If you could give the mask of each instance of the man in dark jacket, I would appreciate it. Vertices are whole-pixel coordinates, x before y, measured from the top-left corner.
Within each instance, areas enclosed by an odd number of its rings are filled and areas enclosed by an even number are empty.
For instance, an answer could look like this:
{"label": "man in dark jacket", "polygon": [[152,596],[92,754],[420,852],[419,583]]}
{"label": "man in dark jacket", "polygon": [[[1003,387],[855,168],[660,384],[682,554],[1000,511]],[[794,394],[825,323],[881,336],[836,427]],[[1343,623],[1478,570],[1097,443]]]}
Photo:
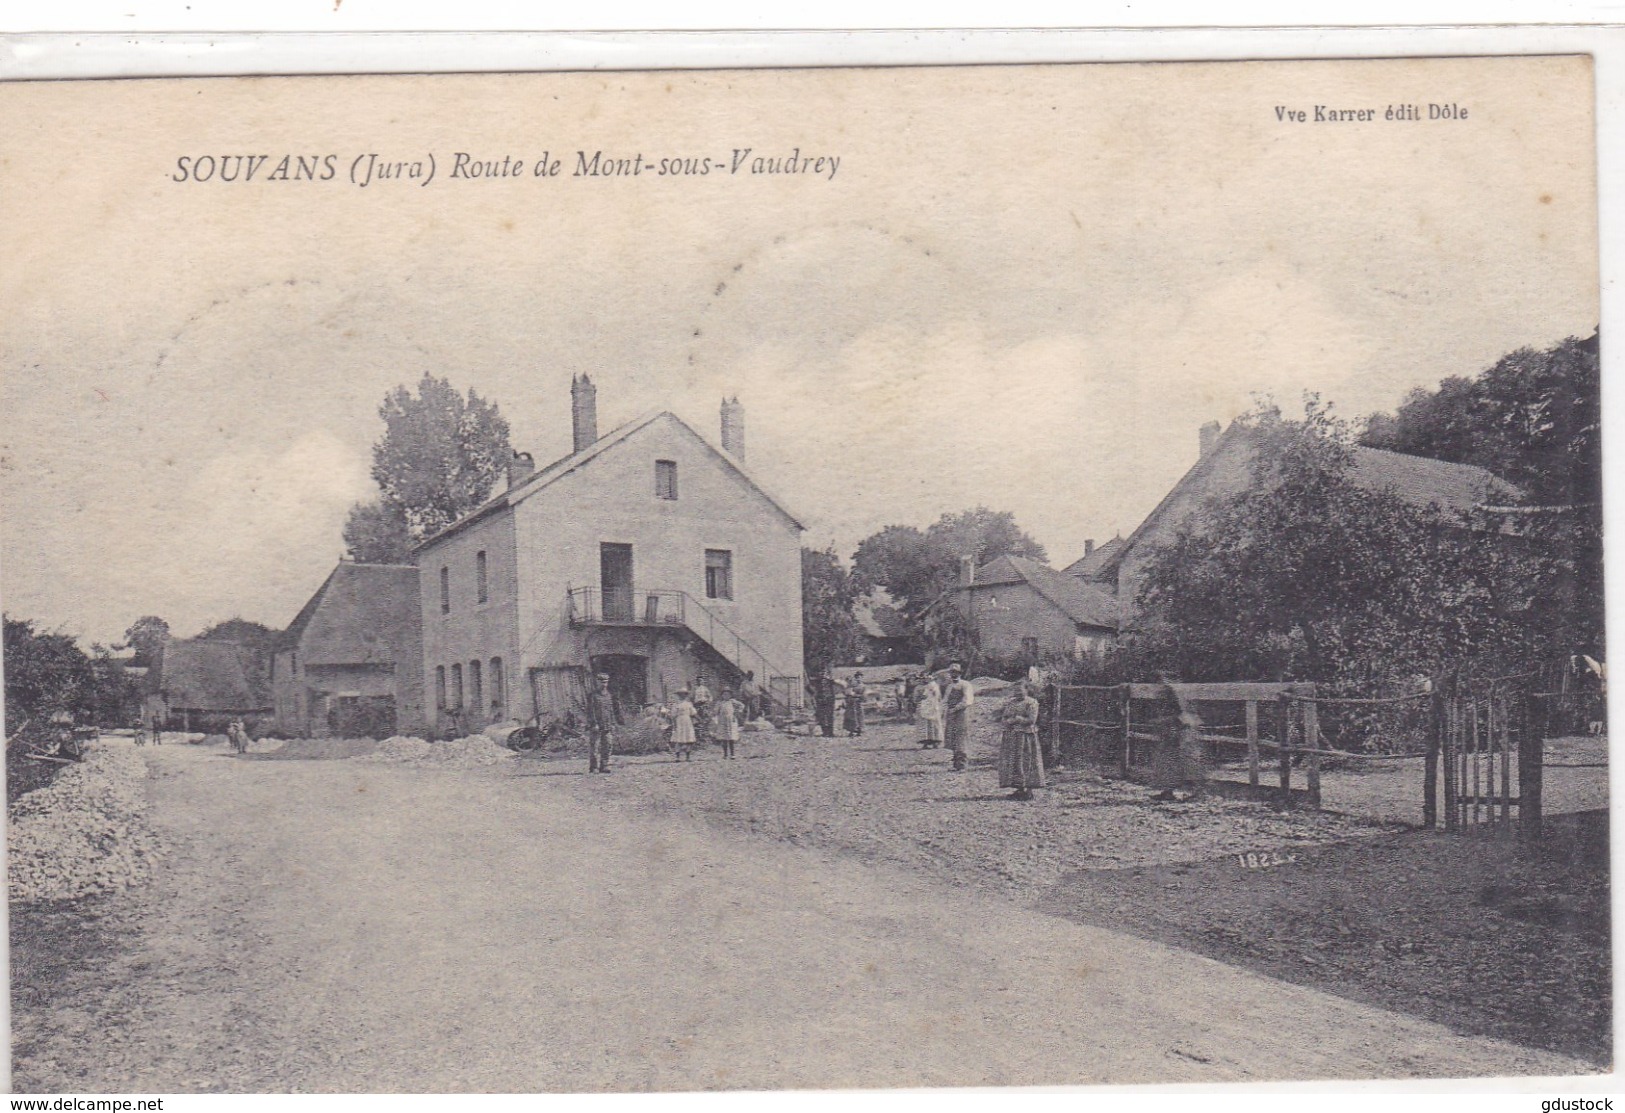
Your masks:
{"label": "man in dark jacket", "polygon": [[596,683],[587,700],[587,714],[590,749],[589,773],[609,773],[613,728],[621,723],[622,719],[617,699],[610,690],[610,676],[606,673],[599,673],[596,678]]}

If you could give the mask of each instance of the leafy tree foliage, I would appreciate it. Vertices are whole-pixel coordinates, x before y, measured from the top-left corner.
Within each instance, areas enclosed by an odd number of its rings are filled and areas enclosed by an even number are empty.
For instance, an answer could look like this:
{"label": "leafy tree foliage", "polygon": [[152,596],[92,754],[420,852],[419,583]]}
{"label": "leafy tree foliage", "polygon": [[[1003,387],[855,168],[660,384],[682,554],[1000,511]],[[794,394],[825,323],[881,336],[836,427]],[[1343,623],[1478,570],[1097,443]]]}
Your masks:
{"label": "leafy tree foliage", "polygon": [[804,660],[809,677],[817,675],[826,667],[854,660],[861,642],[861,631],[852,611],[861,593],[857,582],[832,548],[819,550],[802,547],[802,589]]}
{"label": "leafy tree foliage", "polygon": [[1360,441],[1370,446],[1481,466],[1524,489],[1527,504],[1548,509],[1520,518],[1525,532],[1549,559],[1534,587],[1532,610],[1559,652],[1603,653],[1603,579],[1601,493],[1601,433],[1599,335],[1583,339],[1571,337],[1543,351],[1524,348],[1508,354],[1474,378],[1450,377],[1435,390],[1416,389],[1393,415],[1375,414],[1368,418]]}
{"label": "leafy tree foliage", "polygon": [[137,619],[125,632],[125,645],[134,651],[133,664],[146,667],[156,664],[161,655],[163,646],[167,644],[171,637],[170,627],[166,620],[157,616],[147,615]]}
{"label": "leafy tree foliage", "polygon": [[261,623],[236,617],[210,625],[196,637],[201,640],[230,642],[270,653],[279,632]]}
{"label": "leafy tree foliage", "polygon": [[[372,475],[381,490],[382,505],[397,513],[414,543],[445,527],[483,503],[504,473],[511,455],[509,427],[495,403],[484,400],[473,389],[461,396],[449,381],[425,373],[415,395],[403,385],[388,393],[378,412],[386,425],[383,437],[374,445]],[[379,529],[362,530],[366,507],[353,509],[345,538],[352,548],[366,535],[379,535]]]}
{"label": "leafy tree foliage", "polygon": [[348,556],[358,563],[381,564],[409,564],[413,540],[404,513],[393,504],[380,499],[369,503],[358,503],[351,508],[343,533]]}
{"label": "leafy tree foliage", "polygon": [[81,721],[89,721],[97,711],[97,675],[91,661],[69,634],[40,630],[33,621],[4,616],[3,624],[5,672],[5,733],[12,734],[25,719],[38,724],[57,711],[67,711]]}
{"label": "leafy tree foliage", "polygon": [[882,586],[910,618],[918,620],[944,590],[956,584],[962,556],[972,556],[979,566],[1006,554],[1047,561],[1044,548],[1018,527],[1012,513],[979,507],[954,514],[945,514],[925,531],[905,526],[890,526],[861,541],[853,558],[854,573],[863,587]]}
{"label": "leafy tree foliage", "polygon": [[1144,627],[1127,645],[1139,672],[1165,671],[1186,680],[1307,679],[1368,690],[1384,681],[1414,677],[1469,656],[1522,662],[1545,641],[1532,619],[1529,583],[1541,574],[1539,554],[1383,490],[1366,489],[1351,481],[1350,431],[1312,397],[1301,421],[1288,421],[1267,409],[1251,416],[1260,442],[1250,486],[1239,495],[1215,501],[1200,523],[1181,532],[1151,560],[1138,599]]}

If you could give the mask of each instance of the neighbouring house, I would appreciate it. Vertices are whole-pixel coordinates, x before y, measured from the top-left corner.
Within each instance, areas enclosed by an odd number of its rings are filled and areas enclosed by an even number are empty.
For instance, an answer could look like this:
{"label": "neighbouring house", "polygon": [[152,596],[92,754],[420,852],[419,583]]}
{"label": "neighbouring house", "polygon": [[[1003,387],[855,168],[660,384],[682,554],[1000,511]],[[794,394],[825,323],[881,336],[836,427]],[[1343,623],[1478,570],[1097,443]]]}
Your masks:
{"label": "neighbouring house", "polygon": [[219,731],[234,719],[254,720],[268,717],[273,709],[264,654],[257,649],[227,640],[173,639],[166,643],[158,659],[145,676],[145,710],[169,729]]}
{"label": "neighbouring house", "polygon": [[598,436],[596,387],[585,374],[572,382],[573,451],[538,470],[528,454],[515,453],[505,490],[413,550],[419,573],[425,685],[435,729],[443,734],[474,730],[493,721],[559,716],[581,709],[588,675],[607,672],[624,708],[665,700],[704,673],[713,692],[752,672],[781,708],[799,706],[802,699],[801,522],[745,471],[744,407],[735,398],[722,401],[719,447],[670,411],[648,413]]}
{"label": "neighbouring house", "polygon": [[277,640],[271,662],[271,682],[277,731],[295,737],[366,736],[381,738],[400,733],[422,733],[425,729],[421,612],[417,567],[409,565],[362,564],[344,561],[337,566]]}
{"label": "neighbouring house", "polygon": [[1027,558],[1005,555],[977,569],[971,557],[962,558],[959,587],[948,593],[976,636],[979,652],[1004,658],[1021,658],[1033,663],[1060,656],[1078,658],[1103,652],[1115,642],[1117,602],[1106,589]]}
{"label": "neighbouring house", "polygon": [[863,636],[860,663],[870,665],[920,664],[923,660],[911,624],[883,588],[876,587],[855,604],[853,614]]}
{"label": "neighbouring house", "polygon": [[[1136,599],[1147,565],[1159,547],[1168,543],[1214,500],[1241,494],[1251,483],[1260,440],[1252,426],[1236,421],[1222,431],[1218,422],[1209,422],[1199,430],[1199,458],[1129,537],[1094,550],[1068,568],[1087,582],[1101,587],[1114,597],[1120,629],[1132,624]],[[1349,476],[1355,483],[1372,490],[1385,489],[1419,507],[1432,506],[1463,519],[1480,518],[1486,503],[1516,503],[1523,497],[1520,491],[1483,468],[1355,445]]]}

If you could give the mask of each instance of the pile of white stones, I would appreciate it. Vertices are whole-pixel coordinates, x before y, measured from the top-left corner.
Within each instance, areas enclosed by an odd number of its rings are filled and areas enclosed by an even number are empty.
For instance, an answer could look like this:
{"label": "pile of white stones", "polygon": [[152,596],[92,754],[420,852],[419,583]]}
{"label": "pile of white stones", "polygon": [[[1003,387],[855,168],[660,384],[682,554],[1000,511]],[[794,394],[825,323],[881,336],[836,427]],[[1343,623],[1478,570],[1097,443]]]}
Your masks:
{"label": "pile of white stones", "polygon": [[149,880],[159,848],[147,823],[146,764],[130,743],[103,739],[89,744],[84,761],[65,767],[50,783],[19,798],[10,809],[7,848],[10,898],[18,902],[71,899],[93,894],[114,892]]}
{"label": "pile of white stones", "polygon": [[385,740],[370,754],[352,760],[378,762],[458,768],[474,768],[495,765],[515,757],[515,753],[482,734],[478,734],[452,740],[433,743],[414,737],[395,736]]}

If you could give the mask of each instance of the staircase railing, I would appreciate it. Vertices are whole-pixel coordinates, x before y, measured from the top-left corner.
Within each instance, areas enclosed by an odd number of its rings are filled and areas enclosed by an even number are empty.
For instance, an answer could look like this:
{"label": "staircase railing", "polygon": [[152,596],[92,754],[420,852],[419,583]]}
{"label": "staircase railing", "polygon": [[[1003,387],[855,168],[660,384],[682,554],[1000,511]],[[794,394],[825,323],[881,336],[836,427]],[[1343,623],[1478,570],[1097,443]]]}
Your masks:
{"label": "staircase railing", "polygon": [[783,672],[731,626],[687,592],[663,590],[645,591],[587,587],[568,590],[571,625],[620,625],[662,628],[681,627],[691,632],[740,673],[755,672],[767,698],[779,709],[790,712],[803,706],[803,687],[801,674]]}

